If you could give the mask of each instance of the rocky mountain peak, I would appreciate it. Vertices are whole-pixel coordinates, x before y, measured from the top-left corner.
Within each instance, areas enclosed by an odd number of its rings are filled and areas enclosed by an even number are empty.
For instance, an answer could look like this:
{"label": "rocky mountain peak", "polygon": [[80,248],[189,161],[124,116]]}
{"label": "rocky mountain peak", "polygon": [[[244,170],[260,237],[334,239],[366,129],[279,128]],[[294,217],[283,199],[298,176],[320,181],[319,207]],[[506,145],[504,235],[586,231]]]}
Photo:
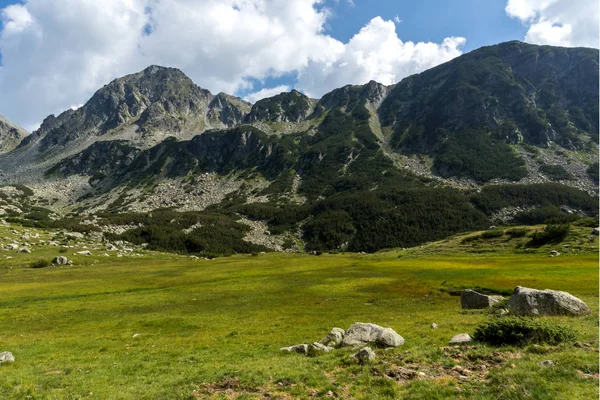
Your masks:
{"label": "rocky mountain peak", "polygon": [[2,153],[10,151],[17,147],[18,145],[28,134],[24,129],[19,127],[6,119],[0,115],[0,153]]}
{"label": "rocky mountain peak", "polygon": [[251,110],[246,118],[246,122],[250,123],[258,121],[275,122],[299,122],[305,119],[312,113],[316,100],[311,99],[302,93],[296,90],[289,92],[284,92],[272,97],[259,100],[253,105]]}

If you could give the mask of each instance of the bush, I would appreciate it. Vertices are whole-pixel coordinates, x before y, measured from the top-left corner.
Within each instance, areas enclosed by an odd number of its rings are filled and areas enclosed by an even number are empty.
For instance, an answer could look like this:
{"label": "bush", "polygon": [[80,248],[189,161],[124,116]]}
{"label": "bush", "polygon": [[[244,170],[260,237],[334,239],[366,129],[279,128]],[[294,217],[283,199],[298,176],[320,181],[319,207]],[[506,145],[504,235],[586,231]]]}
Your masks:
{"label": "bush", "polygon": [[530,344],[544,344],[555,345],[563,342],[575,340],[575,335],[573,331],[566,327],[531,318],[519,317],[502,317],[482,324],[477,327],[473,336],[474,340],[496,346],[512,345],[523,346]]}
{"label": "bush", "polygon": [[512,238],[519,238],[524,237],[528,234],[529,230],[526,228],[513,228],[506,231],[507,236],[508,235]]}
{"label": "bush", "polygon": [[30,266],[32,268],[44,268],[49,266],[50,264],[51,263],[47,260],[43,259],[39,259],[31,263]]}
{"label": "bush", "polygon": [[504,231],[503,230],[495,229],[493,230],[485,231],[480,235],[482,239],[489,239],[501,237],[504,235]]}
{"label": "bush", "polygon": [[59,249],[59,253],[63,254],[68,252],[68,249],[64,247],[62,247]]}
{"label": "bush", "polygon": [[567,180],[573,178],[565,169],[565,168],[560,165],[551,165],[543,164],[539,166],[539,170],[550,178],[554,180]]}
{"label": "bush", "polygon": [[557,225],[547,225],[542,231],[534,232],[532,235],[532,239],[530,245],[540,246],[549,243],[560,243],[567,235],[570,229],[570,224],[559,224]]}
{"label": "bush", "polygon": [[574,223],[573,225],[578,226],[587,227],[591,228],[600,226],[600,224],[598,218],[582,218]]}

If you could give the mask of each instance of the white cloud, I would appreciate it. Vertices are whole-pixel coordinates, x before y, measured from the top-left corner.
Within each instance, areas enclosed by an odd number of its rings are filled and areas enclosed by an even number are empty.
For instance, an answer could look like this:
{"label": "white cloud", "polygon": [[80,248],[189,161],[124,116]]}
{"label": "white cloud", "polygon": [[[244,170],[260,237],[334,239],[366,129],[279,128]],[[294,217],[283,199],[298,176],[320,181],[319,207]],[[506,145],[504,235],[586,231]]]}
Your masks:
{"label": "white cloud", "polygon": [[399,15],[396,14],[395,18],[394,16],[394,21],[398,24],[400,24],[404,22],[402,21],[404,20],[400,19]]}
{"label": "white cloud", "polygon": [[[180,68],[199,85],[216,93],[222,91],[233,94],[241,90],[252,89],[252,81],[287,75],[298,76],[297,88],[316,96],[348,83],[359,84],[374,79],[388,84],[457,56],[464,42],[463,38],[447,38],[440,44],[403,42],[396,35],[394,22],[375,18],[347,43],[343,43],[324,33],[332,11],[324,7],[324,0],[29,0],[21,4],[10,6],[2,10],[3,29],[0,33],[0,49],[3,65],[0,71],[0,112],[13,121],[31,129],[48,114],[61,112],[76,104],[84,103],[96,90],[116,77],[141,70],[152,63]],[[253,98],[268,94],[268,88],[248,95]]]}
{"label": "white cloud", "polygon": [[298,86],[305,90],[311,96],[319,96],[335,88],[348,84],[361,84],[374,80],[387,85],[395,83],[407,76],[427,69],[456,57],[461,54],[461,48],[466,42],[465,38],[453,37],[444,39],[441,44],[404,42],[397,37],[394,21],[384,21],[381,17],[377,17],[372,20],[342,48],[325,59],[312,61],[307,69],[300,73]]}
{"label": "white cloud", "polygon": [[578,46],[599,48],[599,32],[600,6],[598,0],[507,0],[506,11],[509,16],[520,20],[529,28],[524,40],[531,43],[555,45],[571,47]]}
{"label": "white cloud", "polygon": [[264,88],[258,91],[249,94],[244,97],[244,101],[245,100],[249,102],[254,103],[261,99],[274,96],[283,92],[289,92],[291,89],[291,87],[287,85],[280,85],[275,87],[269,88]]}

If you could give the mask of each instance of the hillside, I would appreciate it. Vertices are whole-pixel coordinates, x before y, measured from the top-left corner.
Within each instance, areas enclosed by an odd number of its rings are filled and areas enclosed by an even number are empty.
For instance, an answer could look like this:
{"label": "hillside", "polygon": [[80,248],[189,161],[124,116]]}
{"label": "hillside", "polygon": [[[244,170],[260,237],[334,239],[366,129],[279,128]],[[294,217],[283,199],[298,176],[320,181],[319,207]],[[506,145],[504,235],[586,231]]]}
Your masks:
{"label": "hillside", "polygon": [[227,94],[212,95],[176,69],[153,66],[141,72],[115,80],[98,91],[82,108],[46,118],[40,129],[24,139],[17,149],[0,156],[0,184],[24,184],[35,193],[27,197],[28,207],[41,207],[107,226],[116,218],[121,225],[142,223],[124,234],[130,239],[150,243],[162,242],[164,233],[143,215],[156,210],[189,216],[189,223],[172,227],[173,249],[186,252],[215,251],[202,227],[208,217],[232,245],[225,253],[245,247],[239,241],[276,250],[290,249],[372,251],[393,247],[407,247],[461,232],[532,219],[539,223],[598,216],[598,50],[529,45],[517,41],[482,48],[388,87],[375,82],[339,88],[316,101],[295,90],[258,101],[254,106]]}

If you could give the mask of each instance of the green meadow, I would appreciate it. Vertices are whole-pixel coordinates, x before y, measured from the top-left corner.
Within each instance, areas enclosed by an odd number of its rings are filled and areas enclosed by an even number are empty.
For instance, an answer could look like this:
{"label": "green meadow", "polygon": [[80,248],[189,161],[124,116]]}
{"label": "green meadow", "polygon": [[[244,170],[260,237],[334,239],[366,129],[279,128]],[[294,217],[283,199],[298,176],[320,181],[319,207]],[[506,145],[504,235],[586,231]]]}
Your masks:
{"label": "green meadow", "polygon": [[[588,228],[576,228],[563,243],[526,252],[513,240],[477,241],[463,245],[459,236],[418,248],[369,254],[325,254],[321,255],[265,253],[207,260],[139,250],[125,257],[106,256],[90,243],[93,256],[74,256],[77,247],[59,255],[57,247],[32,246],[32,254],[0,252],[0,351],[11,351],[17,361],[0,365],[0,399],[293,399],[297,398],[392,399],[587,399],[598,398],[598,240],[587,235]],[[557,346],[498,347],[476,344],[463,348],[447,347],[449,339],[457,333],[472,333],[477,325],[493,317],[482,311],[461,311],[457,290],[474,287],[507,295],[517,285],[568,291],[586,301],[593,315],[578,318],[556,317],[544,319],[573,328],[578,341]],[[333,327],[348,328],[353,322],[370,322],[395,329],[406,341],[405,345],[391,350],[376,349],[377,359],[372,364],[360,365],[350,362],[351,349],[339,349],[315,358],[279,351],[281,347],[321,340]],[[49,259],[62,254],[74,260],[73,266],[32,269],[29,263],[41,258]],[[558,249],[562,255],[549,258],[550,249]],[[554,366],[540,366],[543,360],[553,360]],[[10,235],[6,226],[0,234]],[[50,234],[40,231],[42,240]]]}

